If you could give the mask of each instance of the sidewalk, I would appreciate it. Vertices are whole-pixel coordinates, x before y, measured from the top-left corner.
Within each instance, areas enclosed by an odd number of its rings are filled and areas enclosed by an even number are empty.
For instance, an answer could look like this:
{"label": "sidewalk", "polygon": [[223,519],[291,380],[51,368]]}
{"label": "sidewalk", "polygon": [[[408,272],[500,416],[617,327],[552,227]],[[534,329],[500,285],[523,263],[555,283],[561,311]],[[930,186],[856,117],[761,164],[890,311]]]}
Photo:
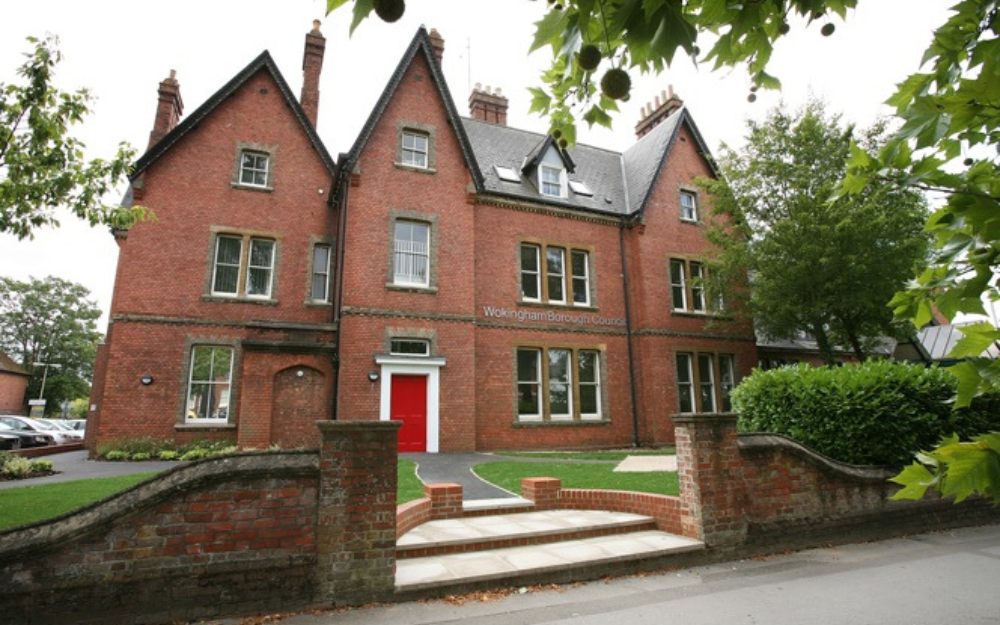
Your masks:
{"label": "sidewalk", "polygon": [[[613,622],[631,625],[662,625],[667,622],[700,625],[765,623],[769,625],[855,625],[872,622],[881,625],[937,625],[941,623],[1000,623],[1000,593],[996,593],[996,580],[1000,578],[1000,526],[986,526],[878,542],[811,550],[766,558],[730,562],[568,586],[512,589],[425,601],[292,615],[265,622],[283,625],[417,625],[460,622],[464,625],[606,625]],[[258,619],[216,619],[201,624],[230,625],[265,621]]]}

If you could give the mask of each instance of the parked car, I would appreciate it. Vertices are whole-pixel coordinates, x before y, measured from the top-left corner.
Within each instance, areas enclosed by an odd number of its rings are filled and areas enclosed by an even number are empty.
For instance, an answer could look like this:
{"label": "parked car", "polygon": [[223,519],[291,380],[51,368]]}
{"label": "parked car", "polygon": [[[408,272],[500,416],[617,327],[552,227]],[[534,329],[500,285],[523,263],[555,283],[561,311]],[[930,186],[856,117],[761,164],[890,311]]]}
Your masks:
{"label": "parked car", "polygon": [[16,450],[21,448],[21,439],[18,435],[11,433],[9,429],[4,429],[0,426],[0,450]]}
{"label": "parked car", "polygon": [[33,431],[50,436],[57,444],[65,444],[81,442],[83,437],[80,433],[68,431],[60,428],[54,425],[46,425],[38,420],[26,417],[12,416],[2,416],[0,421],[10,426],[15,430],[22,431]]}
{"label": "parked car", "polygon": [[70,419],[62,422],[76,430],[81,432],[85,432],[87,421],[86,419]]}
{"label": "parked car", "polygon": [[69,433],[78,440],[83,440],[83,433],[77,430],[65,420],[59,419],[41,418],[34,419],[44,426],[50,426],[54,429]]}
{"label": "parked car", "polygon": [[51,436],[47,434],[28,429],[18,429],[1,420],[0,421],[0,433],[16,436],[20,442],[19,447],[24,448],[33,447],[37,447],[55,444],[55,439]]}

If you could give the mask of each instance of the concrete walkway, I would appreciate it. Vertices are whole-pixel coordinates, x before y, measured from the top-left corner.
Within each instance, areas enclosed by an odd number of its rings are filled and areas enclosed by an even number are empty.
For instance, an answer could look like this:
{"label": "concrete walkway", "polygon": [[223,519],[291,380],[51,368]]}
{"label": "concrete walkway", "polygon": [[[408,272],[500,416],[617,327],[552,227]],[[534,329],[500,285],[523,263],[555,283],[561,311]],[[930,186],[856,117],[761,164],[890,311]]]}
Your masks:
{"label": "concrete walkway", "polygon": [[425,484],[446,483],[457,483],[463,487],[463,497],[464,501],[520,498],[513,493],[482,480],[472,472],[472,467],[476,465],[491,462],[512,460],[511,458],[497,457],[482,453],[401,453],[399,457],[411,460],[417,463],[417,475]]}
{"label": "concrete walkway", "polygon": [[155,461],[133,462],[116,462],[92,461],[87,459],[88,452],[84,450],[68,452],[39,457],[34,460],[47,460],[53,462],[54,470],[60,472],[54,475],[18,480],[0,481],[0,489],[14,488],[87,479],[120,476],[151,472],[160,472],[185,464],[178,462]]}

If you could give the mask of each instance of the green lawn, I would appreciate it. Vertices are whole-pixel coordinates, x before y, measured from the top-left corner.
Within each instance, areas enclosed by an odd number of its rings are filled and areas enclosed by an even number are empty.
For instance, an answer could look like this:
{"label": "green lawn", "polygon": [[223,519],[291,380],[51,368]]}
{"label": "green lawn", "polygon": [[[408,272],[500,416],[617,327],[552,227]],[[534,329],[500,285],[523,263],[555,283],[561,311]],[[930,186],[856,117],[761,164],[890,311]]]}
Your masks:
{"label": "green lawn", "polygon": [[55,517],[86,505],[134,485],[157,474],[156,472],[151,472],[124,476],[85,480],[30,486],[0,490],[0,530]]}
{"label": "green lawn", "polygon": [[521,479],[531,477],[549,477],[561,479],[563,488],[605,489],[644,492],[667,495],[679,495],[678,478],[676,472],[630,473],[614,473],[615,465],[532,462],[512,461],[487,463],[475,466],[473,470],[482,479],[515,493],[520,493]]}
{"label": "green lawn", "polygon": [[602,460],[619,462],[630,456],[657,455],[675,455],[675,449],[643,449],[641,450],[619,450],[579,452],[533,451],[507,451],[495,452],[494,455],[503,456],[572,460]]}
{"label": "green lawn", "polygon": [[397,503],[401,504],[424,497],[423,484],[416,475],[416,463],[410,460],[399,458],[398,465]]}

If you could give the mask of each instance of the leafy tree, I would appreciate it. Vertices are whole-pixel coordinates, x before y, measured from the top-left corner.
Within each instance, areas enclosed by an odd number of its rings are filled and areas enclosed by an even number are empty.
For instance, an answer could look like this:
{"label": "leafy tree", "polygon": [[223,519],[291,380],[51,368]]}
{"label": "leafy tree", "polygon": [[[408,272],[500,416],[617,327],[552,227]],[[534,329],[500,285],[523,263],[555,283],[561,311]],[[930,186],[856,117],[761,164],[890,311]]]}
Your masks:
{"label": "leafy tree", "polygon": [[44,392],[48,411],[56,411],[63,400],[72,400],[88,394],[96,348],[102,336],[96,329],[96,323],[101,313],[89,296],[89,291],[81,285],[53,277],[40,280],[32,278],[24,282],[0,276],[0,348],[22,365],[31,375],[28,387],[28,397],[38,397],[45,368],[34,363],[56,363],[60,368],[49,367]]}
{"label": "leafy tree", "polygon": [[52,84],[55,66],[61,59],[56,38],[50,35],[44,39],[28,38],[34,48],[17,72],[24,84],[0,84],[0,232],[8,232],[22,239],[29,237],[37,227],[59,225],[54,212],[57,207],[66,206],[72,213],[94,225],[100,224],[125,228],[148,214],[142,207],[126,208],[100,205],[101,198],[125,177],[135,152],[129,146],[121,144],[116,155],[110,160],[97,159],[86,161],[83,155],[85,145],[70,134],[70,126],[81,122],[90,111],[91,96],[85,88],[72,93],[57,90]]}
{"label": "leafy tree", "polygon": [[792,338],[800,330],[816,338],[822,357],[832,365],[836,345],[848,346],[861,361],[869,357],[879,338],[896,332],[887,303],[914,273],[928,246],[921,227],[927,214],[922,195],[892,181],[869,185],[864,192],[828,201],[844,174],[852,140],[874,145],[883,140],[883,124],[861,133],[825,112],[823,103],[813,100],[794,115],[782,108],[773,108],[762,122],[747,121],[746,145],[737,151],[722,145],[719,162],[723,177],[700,182],[714,199],[714,214],[723,216],[707,232],[720,250],[709,291],[720,291],[752,274],[752,288],[744,292],[757,328],[772,339]]}

